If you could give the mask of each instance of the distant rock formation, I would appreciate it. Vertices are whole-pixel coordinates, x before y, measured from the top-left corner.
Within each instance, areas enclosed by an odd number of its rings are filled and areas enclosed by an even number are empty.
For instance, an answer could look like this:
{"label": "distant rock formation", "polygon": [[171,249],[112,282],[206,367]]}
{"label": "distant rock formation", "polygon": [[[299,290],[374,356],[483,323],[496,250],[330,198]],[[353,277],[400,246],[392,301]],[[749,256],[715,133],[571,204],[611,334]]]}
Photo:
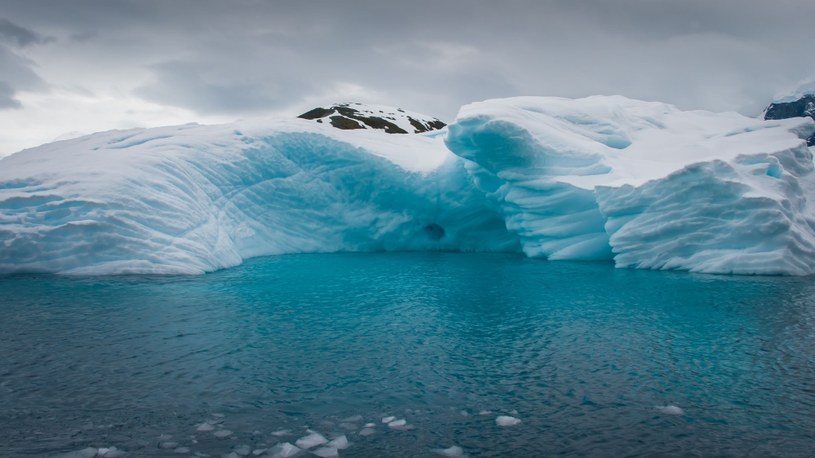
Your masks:
{"label": "distant rock formation", "polygon": [[334,127],[345,130],[362,129],[376,129],[383,130],[387,133],[396,134],[421,133],[442,129],[447,125],[439,119],[401,109],[384,106],[356,103],[335,104],[327,108],[321,107],[315,108],[298,116],[299,118],[313,120],[322,124],[326,119]]}
{"label": "distant rock formation", "polygon": [[[764,115],[764,119],[770,120],[783,119],[797,117],[809,117],[815,120],[815,94],[808,94],[802,96],[796,100],[787,102],[775,102],[769,105],[765,111]],[[806,141],[809,146],[815,145],[815,133]]]}

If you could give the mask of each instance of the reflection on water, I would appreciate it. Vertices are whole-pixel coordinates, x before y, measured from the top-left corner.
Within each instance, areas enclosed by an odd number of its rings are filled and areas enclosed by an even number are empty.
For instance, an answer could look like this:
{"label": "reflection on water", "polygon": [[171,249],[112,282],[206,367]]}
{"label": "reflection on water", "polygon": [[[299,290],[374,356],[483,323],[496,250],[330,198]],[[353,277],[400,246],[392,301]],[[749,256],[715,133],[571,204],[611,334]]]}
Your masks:
{"label": "reflection on water", "polygon": [[[0,356],[1,456],[49,456],[90,447],[115,446],[136,456],[176,456],[174,445],[218,457],[244,445],[256,452],[306,435],[307,426],[329,438],[344,434],[352,444],[340,456],[425,456],[456,444],[471,456],[608,455],[809,455],[815,444],[815,287],[809,278],[715,276],[613,269],[609,264],[536,261],[510,255],[421,253],[304,255],[256,259],[240,267],[199,277],[141,277],[77,278],[26,276],[0,278]],[[499,427],[494,421],[499,414],[521,418],[519,426]],[[390,428],[379,420],[388,415],[407,420],[407,428]],[[668,415],[657,406],[679,405],[685,415]],[[359,434],[369,422],[376,423],[372,434]],[[228,429],[232,434],[220,440],[212,433]],[[208,421],[214,431],[195,430]],[[285,428],[292,436],[272,435]]]}

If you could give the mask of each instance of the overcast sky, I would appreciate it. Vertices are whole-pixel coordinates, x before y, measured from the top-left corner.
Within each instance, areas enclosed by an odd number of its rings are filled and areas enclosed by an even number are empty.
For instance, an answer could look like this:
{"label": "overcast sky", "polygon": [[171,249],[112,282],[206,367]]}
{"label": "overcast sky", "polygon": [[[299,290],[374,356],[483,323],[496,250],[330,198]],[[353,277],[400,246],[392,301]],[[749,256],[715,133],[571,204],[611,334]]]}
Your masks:
{"label": "overcast sky", "polygon": [[373,102],[402,107],[451,121],[462,104],[489,98],[522,95],[585,96],[595,94],[613,94],[672,103],[684,109],[734,110],[756,116],[774,95],[815,74],[815,60],[812,55],[815,0],[551,0],[360,1],[52,0],[0,0],[0,156],[62,137],[110,129],[195,122],[210,123],[267,115],[296,115],[312,107],[340,101]]}

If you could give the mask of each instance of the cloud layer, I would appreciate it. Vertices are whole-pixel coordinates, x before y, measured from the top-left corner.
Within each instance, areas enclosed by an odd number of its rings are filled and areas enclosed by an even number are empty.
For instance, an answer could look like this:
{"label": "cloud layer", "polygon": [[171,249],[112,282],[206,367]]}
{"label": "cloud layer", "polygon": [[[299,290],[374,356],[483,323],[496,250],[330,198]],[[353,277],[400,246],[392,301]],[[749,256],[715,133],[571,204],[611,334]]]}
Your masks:
{"label": "cloud layer", "polygon": [[15,134],[0,133],[0,154],[48,140],[67,131],[89,132],[103,129],[169,122],[212,122],[266,114],[297,114],[315,105],[341,101],[367,101],[400,106],[450,120],[460,105],[487,98],[520,95],[553,95],[577,97],[595,94],[620,94],[637,98],[662,100],[689,109],[734,110],[756,115],[775,93],[815,73],[811,52],[811,18],[815,16],[815,3],[810,0],[717,0],[622,0],[614,1],[519,0],[507,2],[461,0],[398,2],[359,0],[352,2],[321,1],[293,2],[178,0],[73,0],[5,0],[0,26],[0,123],[16,125]]}

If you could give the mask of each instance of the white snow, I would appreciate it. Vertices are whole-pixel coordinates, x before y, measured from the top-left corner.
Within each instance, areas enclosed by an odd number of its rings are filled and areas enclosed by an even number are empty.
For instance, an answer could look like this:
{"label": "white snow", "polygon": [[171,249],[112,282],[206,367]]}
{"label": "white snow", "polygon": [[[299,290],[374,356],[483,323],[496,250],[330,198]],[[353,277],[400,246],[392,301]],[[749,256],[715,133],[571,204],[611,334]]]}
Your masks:
{"label": "white snow", "polygon": [[794,86],[775,95],[773,102],[776,103],[787,103],[796,101],[807,95],[815,95],[815,77],[810,77],[799,82]]}
{"label": "white snow", "polygon": [[0,273],[45,272],[68,274],[198,274],[236,265],[250,257],[283,253],[398,250],[522,251],[533,258],[612,260],[620,267],[687,270],[714,273],[809,275],[815,273],[815,179],[811,152],[802,140],[815,132],[815,121],[801,118],[766,122],[732,113],[686,112],[665,104],[599,96],[579,99],[524,97],[486,101],[465,106],[447,132],[398,136],[375,130],[344,131],[303,119],[267,119],[215,126],[190,125],[141,130],[113,131],[44,145],[0,159]]}
{"label": "white snow", "polygon": [[[338,103],[331,105],[331,107],[344,106],[356,110],[355,116],[367,118],[371,117],[383,119],[395,125],[407,133],[418,133],[415,128],[411,123],[410,119],[415,120],[427,128],[429,124],[439,120],[427,115],[415,112],[383,105],[366,103],[356,103]],[[330,116],[340,115],[337,111],[321,119],[325,122],[330,122]],[[361,127],[365,129],[375,129],[364,123],[360,122]]]}

